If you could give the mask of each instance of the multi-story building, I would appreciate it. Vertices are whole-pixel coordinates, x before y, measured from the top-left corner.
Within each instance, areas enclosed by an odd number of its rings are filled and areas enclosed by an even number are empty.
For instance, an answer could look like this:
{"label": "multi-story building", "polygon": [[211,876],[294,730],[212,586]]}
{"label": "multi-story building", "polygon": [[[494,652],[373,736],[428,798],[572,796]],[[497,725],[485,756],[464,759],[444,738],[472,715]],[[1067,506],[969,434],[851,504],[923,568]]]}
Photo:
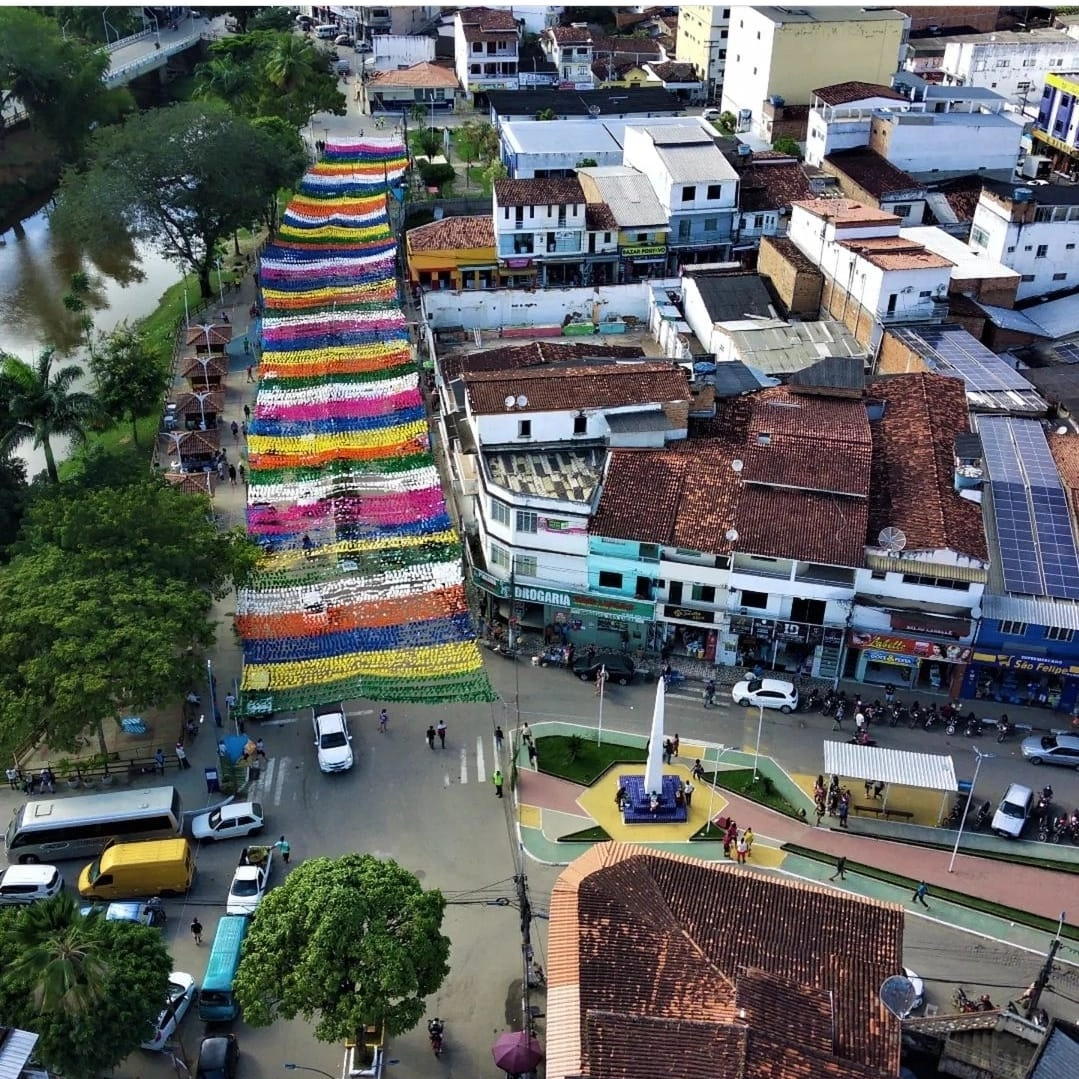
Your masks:
{"label": "multi-story building", "polygon": [[582,262],[587,253],[585,199],[580,183],[575,179],[500,180],[495,182],[493,196],[494,238],[502,277],[508,283],[530,286],[567,285],[581,280]]}
{"label": "multi-story building", "polygon": [[545,54],[558,68],[559,89],[591,90],[594,84],[592,71],[593,53],[592,32],[585,26],[556,26],[545,30],[539,39]]}
{"label": "multi-story building", "polygon": [[1079,72],[1050,73],[1046,78],[1032,135],[1037,151],[1050,155],[1053,170],[1065,174],[1074,179],[1079,172],[1079,108],[1074,107],[1079,93]]}
{"label": "multi-story building", "polygon": [[899,109],[909,105],[909,97],[886,85],[875,85],[855,80],[813,89],[805,149],[805,158],[808,164],[819,168],[825,156],[834,152],[869,145],[871,120],[876,110],[891,108]]}
{"label": "multi-story building", "polygon": [[652,276],[666,264],[669,227],[667,216],[647,178],[637,170],[625,165],[578,169],[578,178],[590,208],[603,205],[616,232],[618,259],[618,282],[625,283]]}
{"label": "multi-story building", "polygon": [[699,79],[703,82],[706,100],[718,103],[722,94],[731,8],[720,5],[681,5],[678,10],[677,52],[679,60],[691,63]]}
{"label": "multi-story building", "polygon": [[732,7],[721,108],[735,115],[738,129],[767,139],[766,106],[809,105],[814,88],[849,80],[886,85],[900,64],[907,18],[895,10],[841,7],[827,8]]}
{"label": "multi-story building", "polygon": [[860,147],[834,152],[826,156],[821,166],[824,172],[835,177],[840,191],[848,198],[873,206],[902,219],[904,225],[919,225],[924,217],[927,192],[924,186],[903,170],[869,147]]}
{"label": "multi-story building", "polygon": [[971,32],[986,33],[995,30],[1000,11],[998,5],[965,4],[912,6],[897,5],[896,9],[909,17],[909,33],[914,34],[926,31],[934,34],[962,28]]}
{"label": "multi-story building", "polygon": [[667,216],[670,230],[668,266],[718,260],[728,256],[738,201],[738,175],[710,136],[701,128],[634,126],[626,128],[622,161],[647,176]]}
{"label": "multi-story building", "polygon": [[986,180],[975,211],[969,242],[972,249],[982,251],[1020,274],[1017,301],[1074,288],[1079,282],[1076,258],[1079,242],[1079,188],[1055,185],[1031,186]]}
{"label": "multi-story building", "polygon": [[909,322],[941,322],[948,312],[947,297],[952,262],[899,235],[900,217],[847,199],[815,199],[794,203],[788,237],[824,274],[821,305],[828,314],[847,325],[858,341],[875,351],[886,326]]}
{"label": "multi-story building", "polygon": [[759,243],[761,237],[786,235],[793,202],[811,197],[813,193],[804,169],[798,159],[773,151],[764,151],[742,156],[741,160],[749,163],[739,169],[739,212],[735,228],[736,240],[741,248]]}
{"label": "multi-story building", "polygon": [[447,218],[410,229],[405,236],[406,258],[410,285],[421,289],[483,289],[495,287],[499,283],[492,216],[477,216]]}
{"label": "multi-story building", "polygon": [[331,6],[327,9],[336,20],[358,39],[365,38],[369,40],[374,35],[408,36],[420,32],[437,18],[439,8],[435,5],[416,4],[407,6],[398,5],[382,6]]}
{"label": "multi-story building", "polygon": [[1012,104],[1025,105],[1028,100],[1036,101],[1046,77],[1050,73],[1079,68],[1079,43],[1061,30],[1051,29],[1035,29],[949,37],[946,43],[942,68],[944,83],[993,89]]}
{"label": "multi-story building", "polygon": [[486,92],[492,90],[517,90],[519,86],[518,76],[519,64],[519,27],[511,11],[477,7],[459,9],[454,18],[455,62],[458,78],[464,91],[474,103],[481,107],[486,105]]}

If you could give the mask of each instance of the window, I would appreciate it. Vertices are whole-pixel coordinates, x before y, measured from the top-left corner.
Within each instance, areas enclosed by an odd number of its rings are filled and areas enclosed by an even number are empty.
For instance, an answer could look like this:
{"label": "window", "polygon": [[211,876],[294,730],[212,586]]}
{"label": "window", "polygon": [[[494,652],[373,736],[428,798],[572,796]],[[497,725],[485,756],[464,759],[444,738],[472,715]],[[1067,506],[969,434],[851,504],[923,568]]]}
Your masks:
{"label": "window", "polygon": [[598,582],[600,588],[621,589],[623,582],[623,574],[611,571],[600,571]]}
{"label": "window", "polygon": [[566,531],[570,526],[569,520],[547,518],[546,523],[546,527],[547,531],[555,532]]}
{"label": "window", "polygon": [[513,561],[515,573],[527,577],[536,577],[538,568],[537,559],[535,556],[515,555]]}
{"label": "window", "polygon": [[1006,250],[1010,254],[1016,252],[1016,248],[1013,244],[1012,246],[1008,246]]}
{"label": "window", "polygon": [[1026,245],[1025,244],[1024,249],[1025,252],[1029,252],[1033,250],[1033,245]]}
{"label": "window", "polygon": [[516,527],[519,532],[537,533],[538,523],[537,513],[530,511],[518,511],[516,515]]}
{"label": "window", "polygon": [[718,228],[718,219],[714,217],[704,219],[704,230],[708,232],[715,232]]}
{"label": "window", "polygon": [[687,185],[682,187],[681,198],[682,203],[695,201],[696,193],[696,189],[695,185]]}
{"label": "window", "polygon": [[1026,283],[1030,283],[1035,281],[1035,274],[1022,274],[1021,277],[1021,282]]}
{"label": "window", "polygon": [[1067,279],[1068,275],[1066,272],[1061,272],[1052,274],[1052,281],[1063,281]]}
{"label": "window", "polygon": [[1069,629],[1064,629],[1056,627],[1049,627],[1046,632],[1045,639],[1055,641],[1071,643],[1073,637],[1073,631]]}
{"label": "window", "polygon": [[679,220],[678,235],[678,239],[681,241],[686,241],[690,239],[691,235],[691,221],[687,219]]}
{"label": "window", "polygon": [[924,300],[925,299],[929,299],[932,295],[931,291],[926,290],[919,292],[919,298]]}
{"label": "window", "polygon": [[506,570],[510,570],[510,557],[508,551],[504,548],[497,544],[492,543],[490,547],[490,558],[492,565]]}
{"label": "window", "polygon": [[707,186],[707,192],[706,196],[708,200],[719,200],[722,196],[722,185],[718,184],[712,184]]}
{"label": "window", "polygon": [[764,214],[756,214],[753,219],[753,229],[762,229],[764,226]]}
{"label": "window", "polygon": [[693,585],[691,591],[691,601],[701,603],[715,603],[715,586]]}
{"label": "window", "polygon": [[[974,226],[971,232],[971,242],[976,245],[984,248],[988,246],[989,238],[988,232],[980,227]],[[1009,250],[1015,250],[1013,248]]]}
{"label": "window", "polygon": [[768,602],[768,594],[763,592],[744,590],[741,593],[741,601],[740,605],[748,608],[761,609],[766,609]]}
{"label": "window", "polygon": [[639,547],[639,557],[646,560],[655,561],[659,561],[659,548],[657,544],[641,543]]}
{"label": "window", "polygon": [[897,306],[897,294],[894,293],[889,295],[887,306],[887,313],[892,315],[895,311]]}
{"label": "window", "polygon": [[886,580],[887,575],[886,571],[871,571],[871,579],[880,581],[881,580]]}
{"label": "window", "polygon": [[648,242],[648,234],[645,232],[641,232],[636,234],[636,243],[641,244]]}
{"label": "window", "polygon": [[530,438],[532,433],[532,425],[530,420],[522,420],[518,422],[518,438]]}
{"label": "window", "polygon": [[936,578],[931,576],[905,573],[902,577],[903,583],[943,589],[949,589],[961,591],[969,591],[969,583],[948,578]]}
{"label": "window", "polygon": [[912,210],[912,204],[897,204],[892,208],[892,212],[896,215],[902,217],[906,217],[910,215]]}
{"label": "window", "polygon": [[612,239],[612,233],[608,231],[603,233],[603,240],[604,244],[609,244]]}
{"label": "window", "polygon": [[1015,621],[1002,621],[1000,624],[1000,633],[1004,635],[1025,636],[1027,632],[1028,627],[1026,623]]}
{"label": "window", "polygon": [[1069,243],[1065,245],[1065,249],[1068,250],[1072,250],[1076,247],[1075,243]]}
{"label": "window", "polygon": [[583,435],[587,433],[587,416],[575,416],[573,422],[573,431],[574,435]]}
{"label": "window", "polygon": [[1043,258],[1047,257],[1048,245],[1043,244],[1038,246],[1035,254],[1035,258]]}
{"label": "window", "polygon": [[502,502],[492,498],[490,501],[490,511],[491,521],[509,527],[511,517],[509,506]]}

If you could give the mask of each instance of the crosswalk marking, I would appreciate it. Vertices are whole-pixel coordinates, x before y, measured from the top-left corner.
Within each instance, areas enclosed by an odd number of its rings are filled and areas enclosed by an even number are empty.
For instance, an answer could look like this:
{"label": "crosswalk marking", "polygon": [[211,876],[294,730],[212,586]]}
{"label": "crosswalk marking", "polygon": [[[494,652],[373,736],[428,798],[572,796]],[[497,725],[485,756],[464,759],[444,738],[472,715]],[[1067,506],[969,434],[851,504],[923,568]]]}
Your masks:
{"label": "crosswalk marking", "polygon": [[477,736],[476,743],[476,757],[477,781],[482,784],[486,782],[486,777],[484,756],[483,741],[482,736]]}
{"label": "crosswalk marking", "polygon": [[460,750],[460,784],[468,784],[467,755],[466,747],[462,746]]}

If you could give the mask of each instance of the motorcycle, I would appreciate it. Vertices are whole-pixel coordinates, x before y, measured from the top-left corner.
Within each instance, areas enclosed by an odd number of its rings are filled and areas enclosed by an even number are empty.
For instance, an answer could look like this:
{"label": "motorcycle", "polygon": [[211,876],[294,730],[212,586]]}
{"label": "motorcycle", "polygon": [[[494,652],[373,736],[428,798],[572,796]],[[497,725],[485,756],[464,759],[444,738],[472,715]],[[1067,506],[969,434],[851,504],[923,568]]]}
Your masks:
{"label": "motorcycle", "polygon": [[1068,833],[1069,827],[1069,818],[1066,812],[1059,817],[1055,818],[1052,836],[1052,842],[1059,844],[1064,836]]}
{"label": "motorcycle", "polygon": [[981,725],[975,714],[972,711],[967,717],[965,729],[964,733],[967,738],[981,736]]}
{"label": "motorcycle", "polygon": [[703,707],[707,709],[713,706],[715,696],[716,688],[714,680],[709,679],[703,692]]}
{"label": "motorcycle", "polygon": [[954,716],[948,720],[945,726],[945,732],[947,736],[954,736],[957,731],[957,724]]}
{"label": "motorcycle", "polygon": [[819,708],[822,699],[819,689],[814,688],[806,699],[804,705],[805,711],[813,711]]}
{"label": "motorcycle", "polygon": [[512,661],[516,661],[519,654],[519,649],[510,646],[501,641],[487,641],[487,647],[494,653]]}
{"label": "motorcycle", "polygon": [[564,650],[559,646],[549,646],[540,653],[539,660],[539,666],[544,667],[553,666],[562,668],[565,664],[565,657]]}
{"label": "motorcycle", "polygon": [[992,807],[990,801],[986,800],[979,809],[975,822],[975,830],[980,830],[984,828],[988,825],[992,811]]}
{"label": "motorcycle", "polygon": [[877,742],[869,737],[868,732],[863,728],[858,731],[853,738],[848,739],[848,744],[855,744],[865,746],[876,746]]}
{"label": "motorcycle", "polygon": [[442,1055],[444,1040],[444,1025],[440,1018],[436,1017],[428,1021],[427,1027],[430,1044],[433,1052],[436,1058]]}
{"label": "motorcycle", "polygon": [[1040,819],[1037,835],[1038,840],[1043,843],[1053,840],[1056,823],[1055,815],[1053,814],[1051,805],[1046,806]]}
{"label": "motorcycle", "polygon": [[996,743],[1004,743],[1013,732],[1014,726],[1009,720],[1007,715],[1002,715],[996,725],[997,733]]}

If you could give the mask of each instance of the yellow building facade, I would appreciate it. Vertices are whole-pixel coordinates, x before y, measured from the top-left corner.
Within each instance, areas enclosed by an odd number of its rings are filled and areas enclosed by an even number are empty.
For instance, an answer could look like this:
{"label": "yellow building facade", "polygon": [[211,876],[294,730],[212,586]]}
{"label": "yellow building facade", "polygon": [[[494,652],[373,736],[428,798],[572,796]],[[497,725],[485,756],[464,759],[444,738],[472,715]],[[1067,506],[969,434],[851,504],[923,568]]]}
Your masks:
{"label": "yellow building facade", "polygon": [[452,217],[413,228],[406,233],[406,259],[410,284],[423,290],[440,289],[456,290],[492,288],[497,285],[497,262],[493,223],[491,215]]}

